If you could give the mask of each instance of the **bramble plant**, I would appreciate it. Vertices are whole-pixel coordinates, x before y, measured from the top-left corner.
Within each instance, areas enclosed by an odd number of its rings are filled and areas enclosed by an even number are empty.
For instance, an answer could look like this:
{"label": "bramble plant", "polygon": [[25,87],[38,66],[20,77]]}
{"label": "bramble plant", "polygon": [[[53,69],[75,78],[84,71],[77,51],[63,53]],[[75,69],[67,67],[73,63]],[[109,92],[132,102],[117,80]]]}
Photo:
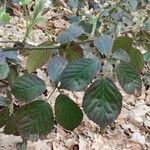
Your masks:
{"label": "bramble plant", "polygon": [[[84,115],[97,124],[102,130],[113,123],[117,118],[121,111],[123,98],[117,86],[115,85],[117,80],[126,93],[138,96],[141,94],[142,83],[149,88],[150,84],[150,72],[148,71],[150,67],[150,17],[150,8],[148,0],[119,0],[115,2],[102,4],[96,3],[92,1],[76,0],[67,0],[67,9],[73,14],[67,17],[70,24],[68,28],[58,34],[57,38],[49,38],[54,36],[47,33],[49,40],[35,47],[26,42],[34,26],[44,19],[43,15],[46,11],[45,5],[45,1],[41,0],[37,0],[33,8],[32,13],[29,13],[28,5],[32,0],[17,0],[7,1],[5,0],[0,2],[1,6],[0,11],[0,24],[4,26],[10,20],[13,15],[13,10],[11,6],[16,5],[20,5],[23,10],[24,17],[26,21],[26,31],[23,41],[14,41],[14,47],[0,47],[0,84],[6,87],[6,96],[0,96],[0,127],[4,127],[4,133],[7,134],[21,135],[25,144],[27,140],[37,141],[46,137],[54,127],[54,124],[60,124],[65,130],[69,130],[73,131],[82,121]],[[46,64],[47,72],[50,82],[53,83],[53,92],[57,90],[61,94],[56,98],[54,108],[51,107],[48,101],[51,97],[52,92],[47,100],[43,100],[41,96],[46,90],[47,86],[43,80],[36,75],[36,70]],[[64,89],[70,91],[85,91],[81,108],[72,100],[60,91]],[[21,66],[21,63],[18,58],[17,55],[28,56],[27,63],[25,71]],[[55,0],[49,9],[59,9],[61,4],[59,0]],[[85,11],[88,5],[91,13]],[[142,54],[141,49],[148,51]],[[147,69],[143,70],[144,62]],[[10,41],[0,41],[2,44]]]}

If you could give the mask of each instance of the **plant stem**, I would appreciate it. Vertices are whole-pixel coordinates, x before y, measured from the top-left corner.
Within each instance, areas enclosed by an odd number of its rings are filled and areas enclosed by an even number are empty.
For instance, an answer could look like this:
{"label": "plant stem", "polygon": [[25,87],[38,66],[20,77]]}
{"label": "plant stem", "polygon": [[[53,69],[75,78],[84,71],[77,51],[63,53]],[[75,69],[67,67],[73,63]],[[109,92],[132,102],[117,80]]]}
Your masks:
{"label": "plant stem", "polygon": [[[36,46],[28,46],[24,47],[26,46],[22,47],[13,47],[3,48],[3,51],[16,51],[22,49],[29,51],[36,50],[53,50],[51,49],[55,50],[53,49],[59,49],[64,47],[64,44],[57,46],[43,46],[45,47],[40,46],[34,47]],[[95,40],[93,39],[88,39],[90,40],[78,41],[74,43],[78,44],[82,44],[90,42],[93,42]],[[7,43],[9,43],[8,41]]]}
{"label": "plant stem", "polygon": [[57,87],[56,86],[50,94],[48,98],[48,100],[49,100],[53,93],[56,91]]}

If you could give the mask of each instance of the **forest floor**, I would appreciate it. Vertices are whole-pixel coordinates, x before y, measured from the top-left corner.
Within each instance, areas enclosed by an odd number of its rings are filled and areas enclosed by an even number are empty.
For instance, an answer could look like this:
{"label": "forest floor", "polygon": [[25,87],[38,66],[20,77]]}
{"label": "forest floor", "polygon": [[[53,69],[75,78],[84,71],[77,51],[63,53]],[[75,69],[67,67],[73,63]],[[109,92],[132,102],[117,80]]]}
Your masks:
{"label": "forest floor", "polygon": [[[123,107],[121,113],[115,123],[108,127],[103,134],[101,134],[98,126],[91,121],[90,121],[85,115],[81,125],[76,128],[73,132],[69,132],[64,130],[59,126],[55,126],[54,130],[49,134],[45,140],[39,141],[34,143],[28,142],[27,150],[89,150],[150,150],[150,88],[146,90],[144,86],[142,88],[142,94],[139,98],[132,95],[126,94],[120,87],[123,97]],[[0,27],[0,41],[8,41],[8,39],[22,41],[25,30],[25,22],[23,18],[19,16],[16,16],[11,19],[10,23]],[[17,143],[21,142],[21,138],[16,136],[10,135],[4,135],[1,128],[0,139],[0,150],[15,150]],[[28,41],[29,44],[37,45],[47,40],[47,36],[45,34],[42,29],[37,26],[32,32]],[[56,29],[55,34],[67,25],[67,22],[63,18],[63,13],[59,13],[60,17],[54,21],[47,22],[47,27],[51,28],[53,25]],[[84,92],[78,92],[70,93],[72,92],[67,92],[69,96],[76,102],[81,105]],[[41,78],[48,82],[47,76],[42,69],[37,69],[37,75]],[[56,91],[51,97],[50,102],[53,106],[55,98],[58,94]],[[58,16],[55,12],[49,12],[52,13],[46,16],[49,20],[53,17]],[[19,57],[23,60],[22,66],[26,66],[26,59]],[[53,89],[49,86],[47,89],[50,94]],[[9,44],[3,44],[2,46],[12,46]],[[0,89],[0,93],[2,93],[4,89]]]}

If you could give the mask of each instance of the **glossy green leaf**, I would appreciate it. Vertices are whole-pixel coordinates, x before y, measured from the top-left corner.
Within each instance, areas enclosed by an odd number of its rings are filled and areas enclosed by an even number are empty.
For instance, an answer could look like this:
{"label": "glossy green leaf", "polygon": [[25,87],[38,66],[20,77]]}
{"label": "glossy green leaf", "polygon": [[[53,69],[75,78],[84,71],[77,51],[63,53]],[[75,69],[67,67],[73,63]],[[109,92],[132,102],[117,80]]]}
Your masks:
{"label": "glossy green leaf", "polygon": [[68,65],[66,67],[63,71],[60,78],[61,83],[61,87],[59,88],[63,88],[68,90],[79,91],[84,89],[92,80],[96,75],[100,69],[101,65],[99,61],[96,58],[95,60],[93,59],[83,58],[85,59],[81,59],[74,61]]}
{"label": "glossy green leaf", "polygon": [[6,78],[7,78],[7,77],[9,73],[9,67],[7,63],[2,63],[4,64],[0,64],[0,80],[2,80]]}
{"label": "glossy green leaf", "polygon": [[48,66],[47,70],[48,68],[48,73],[50,80],[54,82],[55,84],[59,84],[58,83],[60,80],[60,76],[63,70],[66,66],[68,64],[67,60],[62,57],[58,57],[56,56],[52,58],[51,58],[49,62],[48,61]]}
{"label": "glossy green leaf", "polygon": [[21,107],[15,114],[14,119],[17,126],[18,130],[22,136],[24,138],[27,140],[37,141],[38,139],[42,139],[48,135],[53,128],[54,122],[53,114],[51,106],[46,101],[42,100],[37,100],[39,101],[35,101]]}
{"label": "glossy green leaf", "polygon": [[112,50],[113,42],[113,38],[110,36],[104,35],[104,36],[97,38],[94,42],[95,47],[103,54],[107,55],[110,54],[111,50]]}
{"label": "glossy green leaf", "polygon": [[38,97],[39,96],[46,90],[46,86],[43,80],[36,76],[28,74],[26,74],[20,77],[12,84],[11,88],[12,94],[14,94],[15,97],[20,100],[27,101],[31,101]]}
{"label": "glossy green leaf", "polygon": [[72,130],[71,131],[75,129],[81,122],[83,118],[83,114],[81,110],[78,105],[69,98],[67,96],[63,95],[59,95],[56,100],[55,107],[55,115],[57,123],[59,124],[64,128],[68,130]]}
{"label": "glossy green leaf", "polygon": [[88,117],[91,120],[100,126],[101,129],[103,129],[108,125],[109,125],[114,122],[120,113],[122,106],[122,97],[119,91],[112,81],[108,78],[106,77],[104,77],[100,79],[95,81],[87,90],[85,93],[82,106],[85,113]]}
{"label": "glossy green leaf", "polygon": [[135,93],[138,92],[140,93],[141,91],[142,84],[140,76],[137,71],[133,69],[127,64],[119,64],[116,69],[117,73],[118,80],[124,90],[129,94]]}
{"label": "glossy green leaf", "polygon": [[27,69],[29,73],[31,73],[36,70],[36,69],[41,67],[42,66],[48,61],[51,56],[52,52],[51,50],[38,50],[31,52],[31,53],[28,58],[27,63]]}
{"label": "glossy green leaf", "polygon": [[67,43],[73,41],[83,33],[83,31],[82,27],[81,27],[76,24],[71,24],[69,28],[68,28],[63,32],[59,34],[57,40],[61,43]]}
{"label": "glossy green leaf", "polygon": [[132,39],[128,37],[123,36],[121,37],[116,38],[113,44],[113,52],[119,49],[126,50],[127,51],[131,49],[133,43],[133,39]]}

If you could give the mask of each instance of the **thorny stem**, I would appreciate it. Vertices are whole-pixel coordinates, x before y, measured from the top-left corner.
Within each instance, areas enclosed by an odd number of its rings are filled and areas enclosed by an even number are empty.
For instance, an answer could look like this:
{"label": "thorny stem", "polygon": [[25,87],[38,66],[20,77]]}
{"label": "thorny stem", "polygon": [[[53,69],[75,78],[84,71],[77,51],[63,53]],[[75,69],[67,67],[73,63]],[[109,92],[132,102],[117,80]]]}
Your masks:
{"label": "thorny stem", "polygon": [[[17,47],[13,47],[3,48],[4,51],[16,51],[22,49],[30,51],[33,50],[46,50],[59,49],[63,47],[64,47],[64,45],[61,45],[57,46],[43,46],[45,47],[40,46],[34,47],[36,46],[31,46]],[[76,44],[82,44],[94,41],[94,39],[88,39],[90,40],[78,41],[77,40]],[[9,43],[9,41],[7,42],[6,40],[6,43]],[[1,44],[1,40],[0,42]]]}

